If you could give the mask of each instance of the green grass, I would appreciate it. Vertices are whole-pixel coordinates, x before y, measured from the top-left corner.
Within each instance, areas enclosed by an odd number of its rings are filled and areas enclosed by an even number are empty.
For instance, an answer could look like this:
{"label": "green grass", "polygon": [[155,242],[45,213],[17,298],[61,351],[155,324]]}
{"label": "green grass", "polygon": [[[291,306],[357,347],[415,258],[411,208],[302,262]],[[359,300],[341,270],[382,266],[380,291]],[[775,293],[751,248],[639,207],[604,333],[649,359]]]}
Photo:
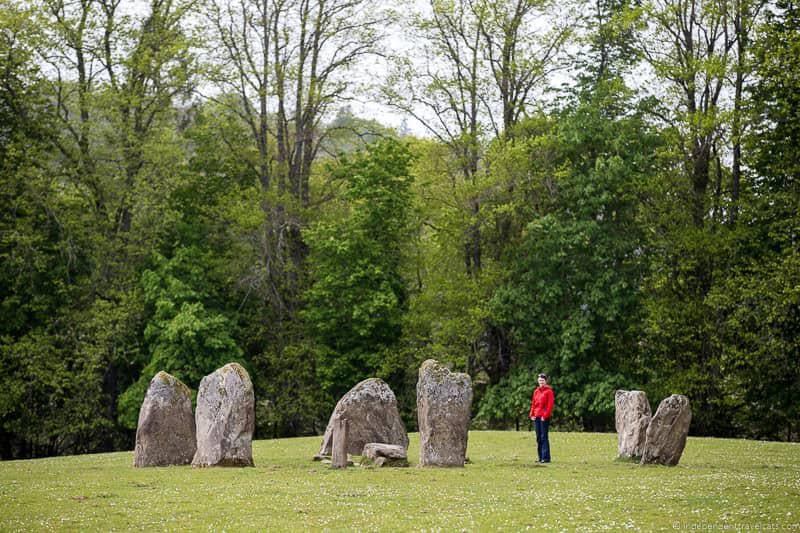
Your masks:
{"label": "green grass", "polygon": [[536,466],[533,436],[524,432],[471,432],[468,453],[471,463],[462,469],[418,469],[418,435],[412,434],[409,452],[412,468],[335,470],[311,459],[320,444],[319,437],[254,442],[255,469],[194,469],[187,467],[133,469],[131,452],[0,463],[0,530],[102,530],[123,529],[164,530],[299,530],[494,530],[551,529],[582,530],[657,529],[730,530],[745,528],[800,532],[800,445],[794,444],[690,437],[679,467],[647,466],[615,461],[616,438],[615,434],[551,433],[553,464]]}

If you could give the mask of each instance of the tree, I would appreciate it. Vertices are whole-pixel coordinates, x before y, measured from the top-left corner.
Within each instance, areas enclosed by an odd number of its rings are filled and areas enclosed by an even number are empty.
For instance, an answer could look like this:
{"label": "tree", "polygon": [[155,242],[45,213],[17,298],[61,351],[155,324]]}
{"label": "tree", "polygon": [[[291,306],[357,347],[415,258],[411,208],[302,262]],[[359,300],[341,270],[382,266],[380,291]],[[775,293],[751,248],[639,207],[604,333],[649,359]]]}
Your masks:
{"label": "tree", "polygon": [[719,352],[724,391],[730,400],[732,416],[741,434],[758,438],[797,440],[798,386],[800,382],[800,354],[797,336],[800,302],[798,273],[800,269],[797,238],[800,222],[800,161],[794,148],[800,140],[796,117],[800,84],[798,61],[800,54],[800,10],[793,2],[779,2],[767,15],[760,37],[754,44],[756,83],[750,88],[751,128],[743,141],[754,174],[740,199],[737,233],[740,259],[724,281],[710,294],[717,326],[712,337]]}
{"label": "tree", "polygon": [[327,113],[346,97],[353,84],[347,72],[365,56],[375,53],[379,37],[378,26],[385,18],[384,10],[368,8],[366,0],[260,0],[256,2],[215,1],[205,3],[205,16],[213,32],[208,42],[210,78],[218,93],[210,96],[245,125],[249,133],[248,143],[228,146],[246,161],[259,183],[264,224],[256,230],[265,238],[243,238],[260,243],[253,253],[252,268],[240,276],[258,281],[255,285],[263,288],[260,295],[272,307],[272,316],[289,323],[296,318],[304,285],[302,277],[307,249],[301,231],[306,221],[305,211],[312,203],[310,179],[312,168],[325,134],[322,122]]}
{"label": "tree", "polygon": [[[515,356],[509,364],[509,377],[497,384],[501,392],[540,370],[556,377],[559,393],[559,413],[563,422],[574,422],[587,429],[608,428],[613,412],[613,391],[631,379],[643,379],[636,349],[640,320],[639,289],[645,265],[643,254],[644,236],[637,221],[643,187],[657,166],[653,156],[659,140],[645,124],[641,113],[628,115],[629,95],[616,79],[598,86],[594,93],[542,124],[531,121],[528,134],[523,121],[514,139],[526,147],[523,170],[529,181],[521,182],[516,202],[525,226],[511,259],[511,273],[493,297],[491,320],[511,333]],[[490,402],[499,394],[489,391],[483,414],[504,419],[519,419],[518,404]],[[515,156],[501,151],[500,157]]]}
{"label": "tree", "polygon": [[[641,49],[646,60],[653,69],[656,76],[669,84],[668,97],[672,106],[665,106],[668,112],[656,111],[667,124],[674,128],[679,139],[685,167],[684,171],[690,182],[690,197],[692,221],[695,227],[702,228],[708,215],[708,189],[712,180],[713,154],[721,132],[721,117],[720,100],[729,70],[733,41],[726,39],[727,14],[716,2],[701,0],[656,0],[647,4],[645,22],[649,30],[644,36]],[[698,272],[698,278],[709,274]]]}
{"label": "tree", "polygon": [[[485,136],[491,132],[498,136],[505,131],[507,135],[515,123],[534,107],[537,92],[546,82],[549,74],[561,67],[558,56],[571,33],[573,21],[567,17],[552,17],[550,11],[554,6],[546,1],[523,0],[506,2],[484,0],[452,2],[433,0],[425,12],[413,15],[409,26],[423,45],[424,57],[405,57],[396,66],[383,91],[389,103],[414,117],[433,135],[450,148],[460,164],[463,180],[473,180],[481,154],[480,149]],[[536,23],[545,18],[551,25],[548,31]]]}
{"label": "tree", "polygon": [[800,97],[798,93],[797,65],[796,61],[800,44],[797,33],[800,23],[800,8],[792,1],[781,1],[768,15],[762,38],[755,47],[755,62],[758,81],[751,89],[752,99],[752,117],[753,128],[747,139],[748,150],[754,155],[751,159],[756,175],[752,187],[754,196],[766,203],[759,205],[754,214],[760,212],[766,214],[758,220],[768,229],[770,245],[787,251],[796,250],[797,201],[800,194],[800,160],[793,148],[800,137],[800,127],[795,120]]}
{"label": "tree", "polygon": [[156,373],[163,370],[183,381],[191,388],[197,387],[203,377],[225,364],[234,361],[247,364],[242,359],[242,351],[234,340],[234,323],[219,310],[219,299],[214,297],[214,291],[207,274],[209,270],[209,259],[196,247],[177,248],[174,256],[168,259],[162,257],[156,258],[154,268],[143,271],[141,282],[148,315],[144,336],[150,355],[138,381],[126,390],[120,398],[119,415],[120,423],[135,430],[138,417],[138,411],[150,381]]}
{"label": "tree", "polygon": [[[650,183],[643,223],[650,228],[648,250],[652,259],[650,273],[645,283],[645,336],[642,346],[652,374],[651,386],[657,395],[680,392],[690,397],[698,414],[693,421],[693,431],[702,434],[730,434],[735,431],[727,414],[729,410],[723,389],[720,353],[712,341],[717,326],[709,297],[715,286],[725,280],[727,272],[738,260],[736,235],[730,231],[730,215],[735,187],[728,177],[739,175],[725,166],[730,153],[738,166],[737,144],[741,139],[736,124],[740,111],[735,108],[741,104],[731,79],[745,64],[743,59],[736,65],[736,39],[745,37],[736,33],[731,3],[693,0],[670,0],[646,3],[641,51],[657,79],[663,82],[662,104],[652,106],[651,111],[664,125],[671,151],[664,151],[665,170]],[[726,131],[735,132],[734,139],[726,139]],[[732,91],[734,98],[733,107],[726,97]]]}
{"label": "tree", "polygon": [[318,221],[307,233],[310,250],[310,273],[312,284],[306,293],[307,307],[302,314],[308,329],[317,341],[327,349],[318,363],[323,388],[336,399],[354,384],[379,371],[385,374],[394,369],[382,369],[383,351],[396,345],[402,333],[402,319],[407,306],[405,282],[402,275],[403,250],[402,245],[408,234],[411,179],[408,172],[410,155],[407,149],[397,141],[385,140],[372,145],[351,159],[346,158],[332,170],[337,177],[345,182],[343,197],[346,201],[331,219]]}
{"label": "tree", "polygon": [[[548,76],[561,67],[558,55],[573,32],[573,22],[568,14],[563,13],[558,17],[550,16],[551,3],[539,0],[517,0],[509,1],[482,0],[470,4],[478,24],[484,58],[489,70],[500,106],[490,100],[485,96],[480,97],[491,119],[495,136],[513,134],[513,128],[529,110],[534,98],[534,91],[542,86],[547,80]],[[533,22],[545,19],[552,25],[549,30],[534,27]],[[502,116],[501,120],[495,118],[496,113]]]}
{"label": "tree", "polygon": [[[48,324],[70,297],[69,285],[70,265],[62,259],[58,220],[55,213],[57,199],[42,162],[53,148],[42,76],[32,59],[39,36],[32,12],[8,1],[0,4],[0,147],[0,257],[3,267],[0,271],[0,370],[0,385],[7,391],[0,402],[0,457],[4,459],[57,453],[70,448],[74,435],[63,425],[64,415],[60,410],[72,391],[70,385],[75,383],[70,367],[75,358],[63,350],[56,350],[57,335]],[[92,423],[84,418],[84,429]],[[34,425],[25,420],[36,420]]]}
{"label": "tree", "polygon": [[576,58],[580,71],[577,87],[583,90],[591,90],[608,80],[622,77],[636,63],[638,56],[636,45],[636,7],[638,3],[625,0],[594,0],[586,3],[585,15],[581,22],[584,34],[577,39],[583,47]]}
{"label": "tree", "polygon": [[[507,368],[509,352],[507,333],[488,323],[488,301],[504,268],[498,263],[500,251],[510,243],[506,223],[498,212],[485,212],[484,205],[492,205],[494,196],[506,194],[515,185],[496,179],[487,163],[486,152],[492,135],[512,138],[515,124],[535,107],[536,98],[548,80],[548,75],[559,66],[558,56],[570,32],[571,21],[549,16],[554,5],[548,2],[435,1],[410,19],[410,28],[422,46],[398,62],[383,91],[389,103],[418,120],[448,151],[435,155],[447,161],[435,170],[446,173],[438,177],[425,176],[420,207],[426,218],[418,229],[418,249],[436,253],[436,259],[423,261],[417,271],[417,285],[412,304],[415,325],[411,351],[419,357],[427,349],[461,365],[470,373],[490,370],[490,382],[500,378]],[[545,18],[553,23],[550,30],[537,22]],[[502,230],[494,234],[488,227],[496,222]]]}
{"label": "tree", "polygon": [[[186,88],[190,59],[181,26],[187,3],[154,1],[142,17],[123,17],[116,12],[121,2],[101,0],[74,2],[43,0],[24,10],[9,5],[16,22],[29,19],[24,31],[12,31],[14,55],[26,51],[18,74],[27,70],[37,89],[28,96],[14,88],[15,111],[26,123],[27,160],[13,172],[8,206],[12,208],[13,237],[8,243],[8,256],[18,270],[3,282],[12,294],[3,301],[15,318],[2,346],[19,404],[8,415],[16,453],[38,455],[115,449],[132,436],[116,425],[117,398],[140,373],[143,320],[137,278],[151,247],[158,247],[175,214],[166,203],[181,167],[171,99]],[[34,301],[42,320],[12,311],[13,300]],[[40,432],[30,431],[24,420],[41,419]],[[45,75],[32,76],[35,64],[41,64]]]}
{"label": "tree", "polygon": [[797,421],[800,414],[798,388],[800,384],[800,345],[796,333],[800,324],[800,259],[797,250],[777,256],[770,254],[734,271],[728,279],[709,294],[718,328],[712,337],[720,354],[721,384],[729,411],[739,435],[755,438],[796,441],[800,432]]}

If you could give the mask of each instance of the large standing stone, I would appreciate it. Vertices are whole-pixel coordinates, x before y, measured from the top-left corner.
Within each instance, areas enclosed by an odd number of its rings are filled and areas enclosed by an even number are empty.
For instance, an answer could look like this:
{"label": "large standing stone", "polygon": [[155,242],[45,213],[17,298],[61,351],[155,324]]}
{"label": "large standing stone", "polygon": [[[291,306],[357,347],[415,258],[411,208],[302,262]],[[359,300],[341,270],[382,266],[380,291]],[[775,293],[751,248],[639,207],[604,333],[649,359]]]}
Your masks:
{"label": "large standing stone", "polygon": [[407,449],[408,445],[408,436],[398,410],[396,398],[389,386],[382,379],[370,378],[357,384],[339,400],[329,420],[322,442],[318,457],[331,455],[334,425],[336,418],[348,419],[347,454],[360,455],[366,443],[377,442],[400,445]]}
{"label": "large standing stone", "polygon": [[472,385],[469,375],[462,373],[453,373],[436,361],[427,359],[420,368],[417,386],[417,406],[420,437],[420,466],[463,466],[465,462],[469,427],[471,418]]}
{"label": "large standing stone", "polygon": [[151,381],[139,413],[134,454],[134,467],[181,465],[190,463],[196,449],[195,421],[193,416],[190,389],[179,380],[162,370]]}
{"label": "large standing stone", "polygon": [[195,467],[220,466],[253,466],[252,451],[252,438],[255,420],[253,387],[249,375],[243,367],[235,363],[230,363],[202,379],[198,392],[196,412],[197,438],[197,450],[191,465]]}
{"label": "large standing stone", "polygon": [[618,436],[618,456],[622,458],[633,458],[639,460],[643,456],[646,439],[646,431],[651,419],[651,410],[646,395],[643,391],[633,391],[617,390],[615,396],[615,423]]}
{"label": "large standing stone", "polygon": [[688,398],[683,395],[672,395],[661,402],[647,429],[645,447],[641,462],[643,464],[651,464],[655,463],[673,466],[678,463],[685,447],[692,415]]}

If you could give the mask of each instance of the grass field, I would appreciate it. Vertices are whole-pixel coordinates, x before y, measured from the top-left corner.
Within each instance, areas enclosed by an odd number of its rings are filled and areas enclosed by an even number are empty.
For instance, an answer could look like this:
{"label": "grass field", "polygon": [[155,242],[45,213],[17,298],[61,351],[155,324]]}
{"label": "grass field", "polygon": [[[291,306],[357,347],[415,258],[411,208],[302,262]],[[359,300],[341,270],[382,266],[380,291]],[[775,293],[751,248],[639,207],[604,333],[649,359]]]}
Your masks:
{"label": "grass field", "polygon": [[321,443],[318,437],[254,442],[255,469],[194,469],[187,467],[133,469],[131,452],[0,463],[0,531],[58,530],[357,530],[483,531],[488,530],[682,530],[705,531],[763,530],[800,532],[800,444],[700,438],[690,438],[679,467],[647,466],[615,461],[616,438],[614,434],[550,433],[554,462],[544,467],[534,464],[535,446],[530,432],[470,432],[468,453],[471,463],[459,469],[416,468],[419,437],[412,433],[409,452],[412,468],[335,470],[311,459]]}

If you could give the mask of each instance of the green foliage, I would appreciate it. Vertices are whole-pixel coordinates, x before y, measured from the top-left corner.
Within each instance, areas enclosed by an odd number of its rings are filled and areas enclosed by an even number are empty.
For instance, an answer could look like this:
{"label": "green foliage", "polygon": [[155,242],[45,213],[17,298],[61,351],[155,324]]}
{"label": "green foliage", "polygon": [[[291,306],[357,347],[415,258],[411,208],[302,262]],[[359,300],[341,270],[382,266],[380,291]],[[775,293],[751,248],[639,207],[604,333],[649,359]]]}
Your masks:
{"label": "green foliage", "polygon": [[408,173],[408,165],[411,157],[407,149],[397,141],[387,140],[377,143],[350,158],[346,158],[332,170],[337,178],[346,181],[343,199],[347,201],[343,213],[336,213],[333,219],[319,221],[305,233],[310,250],[309,265],[312,284],[306,293],[307,306],[303,314],[304,321],[315,339],[330,350],[319,362],[323,389],[342,393],[379,367],[381,350],[396,343],[401,334],[402,318],[406,305],[405,282],[401,273],[402,243],[407,235],[411,179]]}
{"label": "green foliage", "polygon": [[[685,394],[691,399],[693,411],[693,430],[699,434],[730,435],[733,431],[730,400],[722,387],[720,360],[711,340],[719,326],[712,303],[708,298],[709,287],[704,276],[698,275],[699,271],[713,271],[714,279],[723,280],[728,267],[723,261],[730,251],[719,236],[704,229],[697,229],[689,225],[666,230],[658,239],[652,239],[651,270],[643,285],[644,331],[641,348],[642,356],[649,374],[646,390],[651,398],[662,398],[670,394]],[[684,214],[690,210],[684,205]]]}
{"label": "green foliage", "polygon": [[480,225],[480,215],[476,215],[470,206],[472,198],[482,195],[496,186],[489,176],[481,176],[477,183],[463,183],[459,176],[459,162],[445,146],[435,142],[418,140],[411,146],[416,157],[411,170],[414,175],[412,233],[408,245],[408,257],[404,266],[405,276],[409,281],[409,312],[406,316],[404,335],[405,350],[414,361],[415,370],[424,359],[433,358],[471,373],[480,371],[476,358],[476,342],[485,330],[488,313],[488,298],[502,273],[500,265],[485,256],[479,277],[470,275],[465,267],[466,227]]}
{"label": "green foliage", "polygon": [[313,343],[296,343],[285,347],[279,352],[264,352],[253,357],[253,367],[256,371],[257,381],[256,431],[260,435],[268,437],[314,435],[324,431],[334,403],[339,398],[334,398],[320,387],[316,361],[334,357],[326,347]]}
{"label": "green foliage", "polygon": [[215,310],[213,292],[206,275],[207,258],[196,246],[176,250],[175,255],[169,259],[158,257],[152,270],[145,270],[141,277],[145,301],[151,312],[144,331],[144,337],[150,357],[139,378],[120,398],[119,414],[120,422],[130,428],[135,428],[139,409],[150,380],[159,371],[167,371],[191,387],[196,387],[204,376],[227,363],[234,361],[241,362],[242,354],[232,335],[235,328],[233,322],[219,310]]}
{"label": "green foliage", "polygon": [[693,401],[693,431],[701,434],[734,435],[795,439],[797,430],[793,421],[797,399],[789,393],[797,379],[796,346],[792,340],[796,331],[796,260],[800,205],[796,151],[788,148],[800,140],[795,116],[798,48],[796,10],[789,3],[769,15],[760,38],[755,42],[757,82],[750,89],[750,128],[745,143],[744,161],[751,167],[743,182],[736,223],[723,219],[726,210],[725,169],[717,168],[719,181],[710,212],[700,228],[690,220],[688,184],[667,173],[654,182],[647,224],[652,228],[652,270],[644,287],[647,315],[643,350],[652,372],[650,390],[660,396],[677,391],[688,395]]}
{"label": "green foliage", "polygon": [[[636,341],[638,318],[638,288],[642,273],[644,238],[636,220],[640,204],[637,196],[653,167],[652,155],[656,140],[638,115],[623,116],[625,94],[616,83],[601,86],[591,99],[563,112],[558,121],[528,142],[528,167],[535,178],[521,198],[537,200],[527,203],[530,220],[525,227],[515,253],[509,280],[495,293],[491,318],[512,332],[523,368],[535,368],[555,376],[560,418],[580,420],[585,427],[606,426],[613,411],[613,391],[637,374]],[[513,418],[515,412],[508,410],[503,418]],[[537,125],[531,131],[542,131]]]}
{"label": "green foliage", "polygon": [[[226,11],[216,0],[203,12],[214,31],[191,34],[193,0],[159,2],[125,16],[113,2],[0,1],[0,390],[0,458],[129,448],[142,396],[153,373],[167,369],[193,387],[212,369],[235,359],[249,366],[256,390],[258,434],[276,436],[319,433],[339,395],[364,377],[381,376],[395,390],[407,428],[415,426],[417,367],[431,356],[473,376],[477,422],[491,428],[524,423],[535,371],[554,375],[557,425],[610,430],[614,388],[643,388],[654,401],[680,391],[693,401],[693,433],[798,440],[798,238],[800,231],[800,74],[800,14],[794,2],[701,2],[690,11],[661,3],[600,0],[584,3],[578,28],[557,13],[539,34],[538,16],[550,16],[550,2],[436,2],[410,52],[425,50],[442,60],[441,68],[415,72],[410,57],[386,93],[423,122],[434,138],[391,141],[392,129],[335,104],[356,86],[340,76],[376,44],[377,22],[315,29],[314,53],[275,60],[306,32],[288,23],[288,10],[271,10],[265,25],[253,4]],[[535,96],[568,37],[579,50],[555,110],[536,109]],[[621,80],[641,60],[650,65],[636,92],[654,88],[646,98],[633,93]],[[217,87],[208,98],[192,90],[196,84]],[[199,54],[219,63],[197,68]],[[357,7],[349,4],[331,21],[346,17]]]}
{"label": "green foliage", "polygon": [[34,61],[34,49],[42,38],[31,11],[20,7],[18,3],[0,2],[0,188],[0,384],[4,391],[0,400],[0,457],[6,459],[110,449],[117,445],[107,389],[106,359],[92,349],[82,310],[82,284],[87,256],[81,249],[82,238],[70,231],[74,207],[85,207],[60,181],[50,165],[55,138],[53,120],[49,115],[44,80]]}
{"label": "green foliage", "polygon": [[729,267],[709,292],[708,305],[714,318],[714,326],[709,334],[720,371],[720,381],[738,433],[758,438],[795,440],[800,432],[797,423],[798,418],[800,371],[800,346],[797,334],[800,329],[800,253],[796,237],[800,232],[800,159],[795,148],[800,141],[797,113],[800,97],[800,36],[800,10],[792,2],[778,2],[776,8],[769,12],[756,48],[758,82],[751,89],[752,129],[746,140],[755,174],[743,198],[740,223],[731,237],[738,261]]}
{"label": "green foliage", "polygon": [[797,422],[800,418],[800,338],[795,333],[800,330],[800,255],[792,254],[770,262],[764,261],[749,269],[737,271],[712,291],[709,298],[718,326],[713,336],[719,354],[722,383],[737,427],[749,437],[792,440],[800,430]]}
{"label": "green foliage", "polygon": [[32,142],[40,141],[47,137],[43,121],[44,96],[43,91],[43,79],[34,59],[33,42],[40,38],[31,12],[8,0],[3,0],[0,4],[0,87],[0,169],[5,180],[18,160],[25,157],[24,149]]}
{"label": "green foliage", "polygon": [[485,423],[492,425],[498,425],[502,428],[507,429],[513,426],[518,430],[522,427],[526,428],[529,424],[529,416],[531,404],[531,398],[535,385],[538,372],[525,368],[516,368],[490,389],[481,400],[476,419],[477,424]]}
{"label": "green foliage", "polygon": [[586,48],[585,52],[578,55],[576,62],[581,72],[579,84],[583,89],[591,89],[605,82],[619,77],[634,64],[637,57],[635,27],[640,2],[627,0],[595,0],[589,3],[582,22],[586,29],[587,34],[582,43]]}
{"label": "green foliage", "polygon": [[80,350],[65,333],[36,330],[10,343],[6,337],[0,345],[0,385],[5,391],[0,402],[0,431],[3,435],[3,458],[18,457],[22,458],[67,453],[84,453],[98,449],[109,449],[108,434],[114,427],[105,407],[109,399],[103,390],[104,361]]}
{"label": "green foliage", "polygon": [[769,14],[762,39],[756,46],[756,70],[760,80],[752,89],[752,122],[754,127],[746,142],[753,155],[753,165],[758,173],[753,185],[756,205],[752,211],[762,229],[761,240],[771,249],[797,249],[797,236],[800,231],[800,159],[796,149],[800,140],[800,122],[798,116],[800,100],[800,9],[795,2],[779,1],[774,11]]}

